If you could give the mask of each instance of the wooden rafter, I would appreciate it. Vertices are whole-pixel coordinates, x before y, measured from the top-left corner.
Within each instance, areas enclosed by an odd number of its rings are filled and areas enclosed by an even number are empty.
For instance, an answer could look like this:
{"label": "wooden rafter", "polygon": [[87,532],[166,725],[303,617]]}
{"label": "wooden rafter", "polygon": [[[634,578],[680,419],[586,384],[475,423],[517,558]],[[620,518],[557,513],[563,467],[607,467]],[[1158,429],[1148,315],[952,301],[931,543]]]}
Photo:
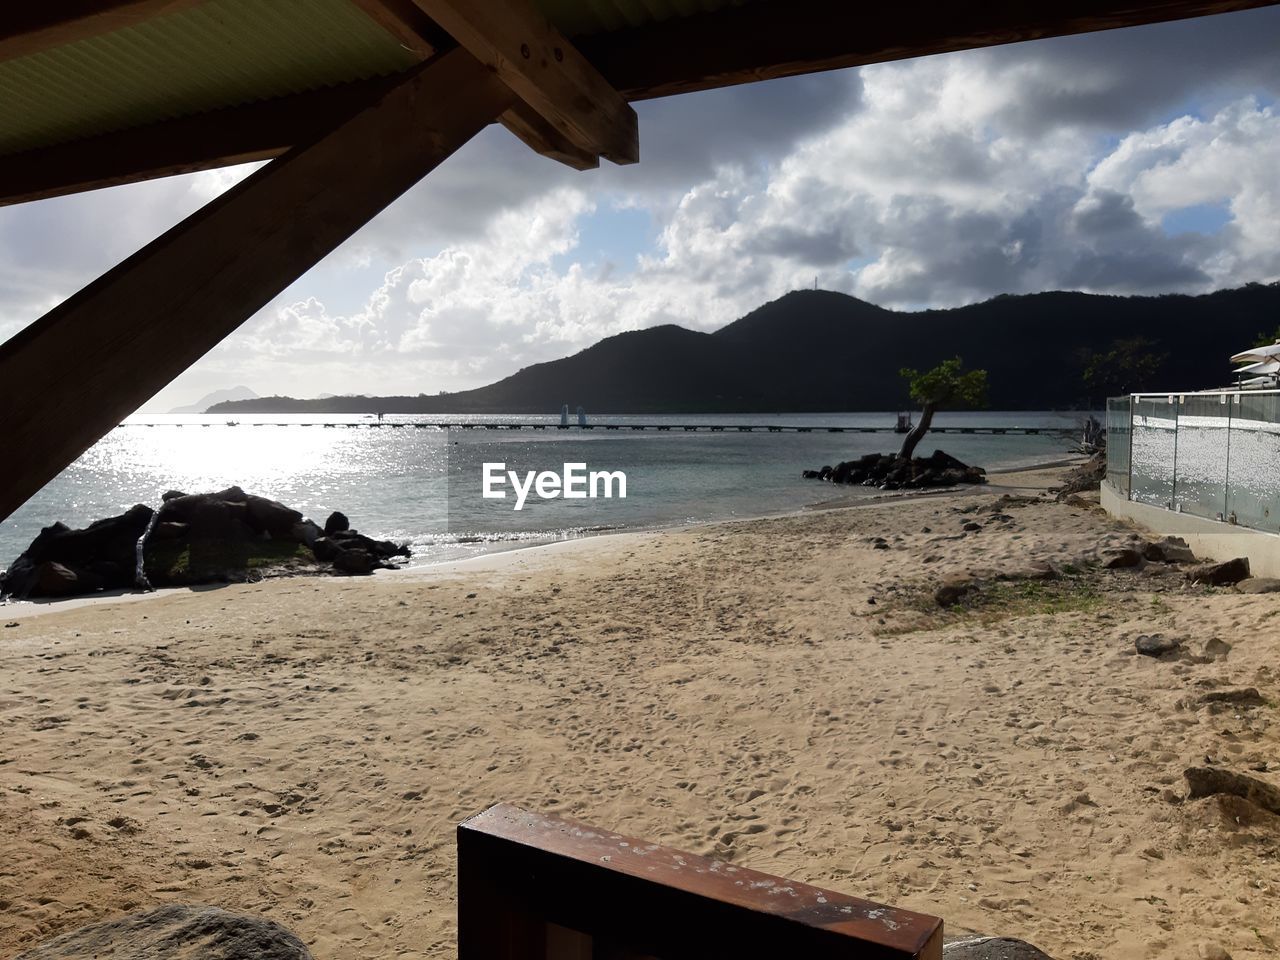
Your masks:
{"label": "wooden rafter", "polygon": [[0,485],[0,521],[6,517],[75,458],[210,349],[509,107],[514,95],[467,51],[454,49],[417,67],[329,132],[272,161],[0,346],[0,432],[18,453]]}
{"label": "wooden rafter", "polygon": [[[1274,5],[1277,0],[1091,0],[1026,3],[1004,0],[980,4],[941,4],[910,0],[873,8],[840,0],[759,0],[748,5],[578,40],[577,47],[615,89],[632,101],[772,78],[1010,42],[1157,22]],[[296,143],[315,132],[314,119],[325,117],[325,98],[333,97],[331,117],[340,117],[352,85],[316,92],[300,121],[286,109],[277,111],[273,123],[254,119],[272,116],[270,105],[246,105],[211,114],[168,121],[0,159],[0,205],[170,174],[212,168],[280,153],[282,141]],[[545,142],[534,148],[554,156],[558,147]],[[521,119],[503,116],[513,131]],[[381,4],[383,0],[358,0],[365,5]],[[103,157],[111,175],[103,177]],[[209,130],[192,133],[207,122]],[[18,35],[10,23],[8,37]]]}
{"label": "wooden rafter", "polygon": [[328,131],[380,92],[394,86],[395,79],[379,78],[181,118],[0,158],[0,206],[240,163],[271,159]]}
{"label": "wooden rafter", "polygon": [[163,14],[195,5],[202,0],[55,0],[46,2],[7,2],[0,17],[0,61],[38,53],[46,49],[131,26]]}
{"label": "wooden rafter", "polygon": [[[456,43],[418,7],[414,0],[353,0],[372,20],[393,36],[405,47],[424,59],[440,49],[446,48]],[[581,149],[524,102],[519,101],[499,119],[505,127],[537,153],[580,170],[598,168],[598,157],[593,153]]]}
{"label": "wooden rafter", "polygon": [[581,151],[605,157],[617,163],[635,163],[638,159],[638,123],[634,110],[586,58],[535,9],[530,0],[413,0],[425,13],[479,60],[490,68],[525,102]]}

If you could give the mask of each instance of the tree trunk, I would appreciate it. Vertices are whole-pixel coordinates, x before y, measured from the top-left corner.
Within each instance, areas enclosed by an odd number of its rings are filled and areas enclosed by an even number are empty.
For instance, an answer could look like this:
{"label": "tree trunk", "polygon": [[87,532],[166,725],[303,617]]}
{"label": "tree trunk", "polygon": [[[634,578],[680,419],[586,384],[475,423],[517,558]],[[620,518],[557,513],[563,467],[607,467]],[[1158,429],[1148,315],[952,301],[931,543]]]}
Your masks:
{"label": "tree trunk", "polygon": [[919,423],[906,436],[899,454],[901,459],[911,459],[918,444],[929,431],[933,417],[937,409],[937,403],[931,401],[924,404]]}

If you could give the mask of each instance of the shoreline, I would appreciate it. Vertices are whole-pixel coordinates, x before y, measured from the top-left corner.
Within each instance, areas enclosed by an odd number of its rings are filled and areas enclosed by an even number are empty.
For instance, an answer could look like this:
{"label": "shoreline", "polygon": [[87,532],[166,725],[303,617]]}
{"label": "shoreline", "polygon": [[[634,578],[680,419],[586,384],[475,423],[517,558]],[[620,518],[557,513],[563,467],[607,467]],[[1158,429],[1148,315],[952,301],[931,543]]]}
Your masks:
{"label": "shoreline", "polygon": [[[455,824],[498,801],[569,816],[664,845],[946,919],[948,928],[1020,937],[1059,957],[1182,960],[1188,944],[1215,943],[1237,960],[1270,958],[1280,921],[1280,864],[1271,856],[1280,820],[1231,797],[1191,797],[1182,771],[1203,762],[1280,784],[1280,730],[1277,726],[1280,597],[1191,587],[1177,567],[1109,571],[1093,563],[1060,580],[995,583],[977,604],[941,609],[932,591],[956,571],[1070,564],[1131,542],[1132,530],[1092,509],[1033,494],[1057,483],[1054,470],[1015,472],[955,495],[860,500],[849,508],[592,537],[372,578],[295,578],[149,597],[147,605],[60,606],[0,631],[0,728],[4,728],[0,894],[7,907],[0,957],[96,919],[170,902],[199,902],[271,917],[295,931],[317,956],[454,957]],[[1155,633],[1179,640],[1186,657],[1138,656],[1135,639]],[[1252,687],[1263,704],[1220,710],[1206,695]]]}
{"label": "shoreline", "polygon": [[[989,483],[925,490],[853,492],[781,512],[738,517],[688,521],[669,525],[607,530],[573,537],[531,542],[510,541],[470,556],[407,564],[395,570],[375,570],[368,580],[425,579],[434,574],[448,575],[456,568],[484,569],[486,560],[494,570],[509,566],[518,555],[562,552],[587,543],[625,537],[641,538],[672,532],[766,520],[777,520],[820,512],[867,508],[893,502],[907,502],[977,494],[990,489],[1023,489]],[[359,582],[366,578],[337,576],[330,574],[304,574],[273,577],[242,583],[214,583],[185,587],[166,587],[150,591],[120,590],[64,599],[0,600],[0,620],[9,621],[14,616],[36,617],[66,610],[135,602],[277,581],[316,581]],[[1037,473],[1071,466],[1087,459],[1081,455],[1013,467],[993,469],[987,475],[1006,477]]]}

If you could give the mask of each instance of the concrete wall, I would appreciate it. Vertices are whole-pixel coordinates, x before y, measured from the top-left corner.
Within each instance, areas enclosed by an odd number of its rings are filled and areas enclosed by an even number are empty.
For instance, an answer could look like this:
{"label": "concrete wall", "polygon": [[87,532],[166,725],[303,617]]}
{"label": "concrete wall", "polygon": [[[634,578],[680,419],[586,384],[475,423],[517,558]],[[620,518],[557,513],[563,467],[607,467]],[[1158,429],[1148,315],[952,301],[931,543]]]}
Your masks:
{"label": "concrete wall", "polygon": [[1178,536],[1185,540],[1198,557],[1222,561],[1238,557],[1249,557],[1252,576],[1280,578],[1280,535],[1257,531],[1127,500],[1106,481],[1101,484],[1101,505],[1111,516],[1133,522],[1156,534]]}

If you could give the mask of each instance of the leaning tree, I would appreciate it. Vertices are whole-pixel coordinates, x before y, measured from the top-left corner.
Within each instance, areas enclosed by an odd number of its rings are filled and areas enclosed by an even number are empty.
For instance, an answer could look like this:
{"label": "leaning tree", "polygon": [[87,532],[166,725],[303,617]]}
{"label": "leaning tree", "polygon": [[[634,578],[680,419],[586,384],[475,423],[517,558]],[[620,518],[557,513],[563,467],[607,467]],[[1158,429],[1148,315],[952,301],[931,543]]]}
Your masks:
{"label": "leaning tree", "polygon": [[963,371],[963,360],[956,356],[923,373],[911,368],[901,368],[900,375],[909,382],[911,398],[923,406],[920,420],[905,438],[899,456],[904,459],[910,459],[920,441],[929,431],[934,414],[943,407],[969,408],[985,405],[987,392],[987,372],[983,370]]}

